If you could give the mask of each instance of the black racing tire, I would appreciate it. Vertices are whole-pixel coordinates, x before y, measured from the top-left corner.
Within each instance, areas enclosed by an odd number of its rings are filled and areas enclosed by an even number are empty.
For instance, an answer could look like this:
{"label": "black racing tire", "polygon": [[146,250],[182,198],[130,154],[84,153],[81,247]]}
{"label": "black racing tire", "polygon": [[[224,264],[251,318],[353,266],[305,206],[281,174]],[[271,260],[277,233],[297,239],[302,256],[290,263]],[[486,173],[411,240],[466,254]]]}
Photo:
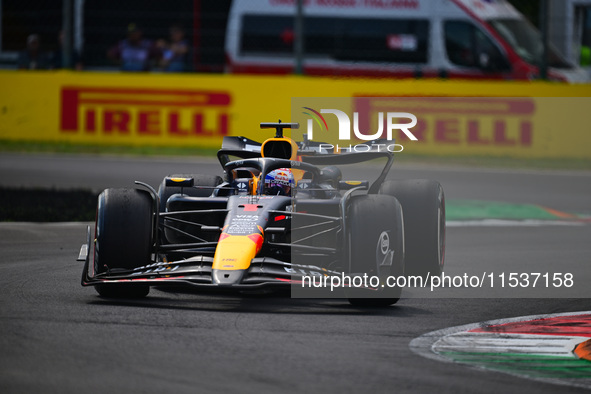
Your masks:
{"label": "black racing tire", "polygon": [[[135,189],[107,189],[99,195],[98,201],[95,236],[94,265],[95,274],[100,274],[108,271],[129,270],[151,263],[153,240],[154,205],[152,196],[146,191]],[[141,284],[126,284],[105,284],[94,286],[98,293],[104,297],[131,298],[146,296],[149,291],[149,286]]]}
{"label": "black racing tire", "polygon": [[359,289],[355,288],[347,290],[347,295],[350,303],[355,306],[372,307],[385,307],[396,303],[401,295],[401,288],[387,286],[387,277],[404,275],[404,224],[402,208],[399,202],[394,197],[383,195],[366,195],[353,197],[349,204],[346,222],[348,237],[349,272],[351,276],[364,275],[380,277],[380,287],[376,290]]}
{"label": "black racing tire", "polygon": [[383,182],[379,193],[396,197],[402,206],[404,216],[405,238],[405,270],[408,275],[427,277],[427,275],[438,276],[442,273],[444,266],[445,244],[445,200],[443,188],[437,181],[415,179],[413,180],[391,180]]}
{"label": "black racing tire", "polygon": [[[221,177],[216,175],[196,174],[174,174],[167,177],[184,178],[192,177],[194,180],[194,186],[199,186],[208,187],[202,189],[191,187],[186,187],[182,188],[183,193],[192,197],[208,197],[212,195],[213,191],[211,188],[220,185],[223,181]],[[166,186],[166,178],[164,178],[159,188],[158,193],[160,204],[160,212],[165,212],[168,198],[174,194],[181,193],[181,187],[171,186]]]}

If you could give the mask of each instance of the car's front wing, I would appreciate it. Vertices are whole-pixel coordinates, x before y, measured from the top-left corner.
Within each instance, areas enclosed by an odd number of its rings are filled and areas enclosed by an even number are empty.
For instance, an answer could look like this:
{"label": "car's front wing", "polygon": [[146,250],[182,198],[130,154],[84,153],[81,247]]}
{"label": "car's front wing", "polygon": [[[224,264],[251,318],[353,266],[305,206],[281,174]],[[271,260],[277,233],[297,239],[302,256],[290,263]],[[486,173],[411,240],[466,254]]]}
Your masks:
{"label": "car's front wing", "polygon": [[91,286],[104,284],[131,283],[140,283],[153,286],[177,284],[208,288],[239,290],[257,289],[271,287],[288,287],[292,284],[301,282],[303,276],[312,276],[340,275],[342,273],[311,265],[295,264],[268,257],[255,257],[252,261],[240,283],[229,285],[214,283],[212,276],[213,257],[207,256],[195,256],[177,261],[159,261],[130,270],[116,269],[95,275],[91,265],[91,257],[92,247],[89,227],[87,237],[87,243],[82,245],[78,259],[85,262],[81,282],[82,286]]}

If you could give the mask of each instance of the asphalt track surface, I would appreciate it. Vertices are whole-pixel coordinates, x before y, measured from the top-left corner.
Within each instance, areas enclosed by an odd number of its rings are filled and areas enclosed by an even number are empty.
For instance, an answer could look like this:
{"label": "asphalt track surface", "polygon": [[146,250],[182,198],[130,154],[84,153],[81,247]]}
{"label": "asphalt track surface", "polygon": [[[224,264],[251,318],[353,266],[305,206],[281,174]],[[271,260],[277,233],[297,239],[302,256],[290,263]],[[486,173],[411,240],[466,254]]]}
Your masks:
{"label": "asphalt track surface", "polygon": [[[54,224],[0,223],[0,393],[44,392],[179,392],[450,392],[498,393],[503,392],[589,392],[579,388],[564,387],[423,358],[409,350],[409,342],[422,334],[447,327],[516,316],[591,310],[591,299],[402,299],[396,306],[384,309],[359,309],[338,300],[299,300],[286,298],[164,292],[154,289],[148,298],[137,301],[100,299],[92,289],[79,286],[82,264],[75,261],[80,246],[84,241],[86,224]],[[539,204],[569,212],[591,212],[591,175],[587,173],[485,170],[444,167],[403,166],[397,176],[403,178],[434,178],[444,185],[447,199],[473,199]],[[2,154],[0,158],[0,183],[5,186],[90,187],[99,190],[108,186],[125,187],[137,178],[155,185],[168,173],[207,173],[218,168],[211,160],[185,160]],[[500,249],[504,256],[516,255],[532,264],[565,261],[589,264],[591,226],[516,227],[449,227],[446,264],[451,269],[478,262],[489,265],[497,263]]]}

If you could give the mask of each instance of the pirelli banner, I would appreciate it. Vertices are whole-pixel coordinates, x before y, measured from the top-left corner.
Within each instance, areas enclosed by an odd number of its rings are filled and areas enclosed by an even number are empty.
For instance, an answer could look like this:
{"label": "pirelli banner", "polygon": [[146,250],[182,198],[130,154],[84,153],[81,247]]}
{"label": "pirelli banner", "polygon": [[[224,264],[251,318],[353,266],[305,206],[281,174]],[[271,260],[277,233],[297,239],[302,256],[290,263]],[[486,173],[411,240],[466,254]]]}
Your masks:
{"label": "pirelli banner", "polygon": [[591,116],[586,116],[587,108],[591,108],[591,98],[585,97],[418,97],[365,97],[358,95],[349,98],[319,97],[296,98],[292,100],[292,119],[302,125],[301,129],[293,132],[300,140],[304,133],[316,140],[328,143],[327,148],[342,151],[369,149],[369,142],[379,138],[382,148],[393,152],[418,154],[480,156],[502,156],[536,158],[552,157],[591,158],[588,150],[584,145],[591,142],[591,137],[586,131],[591,121]]}
{"label": "pirelli banner", "polygon": [[[590,134],[591,86],[540,83],[431,81],[410,80],[336,79],[288,76],[185,75],[101,73],[0,71],[0,140],[43,141],[117,145],[218,147],[225,135],[240,135],[260,141],[268,136],[258,126],[261,121],[299,121],[302,125],[299,137],[312,121],[315,140],[322,140],[321,119],[331,131],[341,126],[334,110],[342,111],[350,120],[351,141],[337,141],[342,145],[359,143],[358,134],[376,135],[380,113],[384,123],[381,138],[388,138],[388,113],[411,113],[418,119],[410,131],[417,140],[409,140],[408,135],[395,128],[390,137],[403,142],[404,151],[416,154],[531,157],[571,157],[589,158]],[[339,98],[336,103],[326,96]]]}

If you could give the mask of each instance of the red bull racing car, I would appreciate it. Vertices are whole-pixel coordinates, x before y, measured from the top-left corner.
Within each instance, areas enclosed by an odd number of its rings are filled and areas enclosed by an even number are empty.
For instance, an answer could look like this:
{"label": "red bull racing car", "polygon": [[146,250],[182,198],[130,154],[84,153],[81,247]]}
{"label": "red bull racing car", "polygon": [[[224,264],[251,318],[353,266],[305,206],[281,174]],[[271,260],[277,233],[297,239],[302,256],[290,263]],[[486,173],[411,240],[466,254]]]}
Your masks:
{"label": "red bull racing car", "polygon": [[[165,177],[158,190],[137,180],[135,189],[105,189],[99,196],[94,234],[88,228],[87,243],[82,246],[79,259],[85,262],[82,277],[82,286],[93,286],[102,297],[142,297],[147,295],[151,286],[190,286],[202,289],[228,290],[241,292],[281,289],[301,290],[305,284],[327,282],[326,278],[335,277],[369,276],[375,279],[360,286],[343,283],[342,295],[355,305],[381,306],[394,304],[400,297],[400,288],[384,285],[388,277],[406,275],[439,275],[443,269],[445,237],[445,205],[443,189],[438,182],[426,180],[386,180],[395,155],[383,147],[385,141],[371,141],[360,152],[355,149],[338,152],[330,145],[306,140],[298,143],[282,135],[285,128],[299,128],[298,123],[261,123],[261,128],[275,128],[276,136],[261,143],[242,137],[225,137],[218,155],[223,171],[223,178],[216,175],[173,175]],[[342,179],[341,166],[353,165],[380,158],[386,163],[374,181]]]}

